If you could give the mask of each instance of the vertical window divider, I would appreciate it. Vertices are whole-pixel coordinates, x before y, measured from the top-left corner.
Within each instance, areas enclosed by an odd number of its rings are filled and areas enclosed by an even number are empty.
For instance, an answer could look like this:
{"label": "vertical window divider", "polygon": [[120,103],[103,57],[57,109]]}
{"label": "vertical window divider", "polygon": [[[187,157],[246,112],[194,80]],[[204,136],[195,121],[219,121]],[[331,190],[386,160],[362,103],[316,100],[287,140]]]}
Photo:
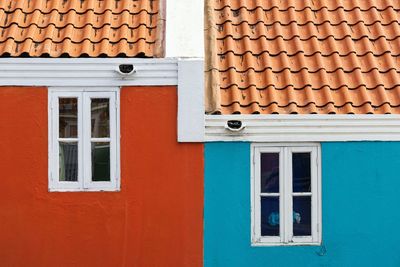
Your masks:
{"label": "vertical window divider", "polygon": [[288,147],[285,147],[286,153],[286,168],[287,175],[286,186],[287,190],[286,199],[286,203],[287,229],[288,243],[293,242],[293,188],[293,178],[292,153],[292,149]]}
{"label": "vertical window divider", "polygon": [[84,116],[84,112],[83,108],[84,104],[83,93],[81,92],[78,97],[78,123],[77,122],[78,132],[78,181],[80,184],[81,189],[83,187],[83,183],[84,173],[85,167],[83,163],[84,155],[84,147],[83,149],[84,143],[84,130],[81,123],[79,123],[79,121],[82,121]]}
{"label": "vertical window divider", "polygon": [[286,191],[284,178],[286,174],[284,167],[284,164],[285,152],[284,148],[281,148],[279,154],[279,189],[280,193],[279,200],[280,212],[279,210],[280,216],[280,232],[281,242],[287,243],[287,239],[285,234],[286,230],[285,215],[285,193]]}
{"label": "vertical window divider", "polygon": [[91,167],[91,111],[91,99],[89,93],[85,93],[83,97],[83,113],[84,115],[82,119],[83,129],[83,134],[82,134],[84,146],[83,149],[83,163],[84,177],[82,183],[84,189],[88,189],[90,186],[92,172]]}

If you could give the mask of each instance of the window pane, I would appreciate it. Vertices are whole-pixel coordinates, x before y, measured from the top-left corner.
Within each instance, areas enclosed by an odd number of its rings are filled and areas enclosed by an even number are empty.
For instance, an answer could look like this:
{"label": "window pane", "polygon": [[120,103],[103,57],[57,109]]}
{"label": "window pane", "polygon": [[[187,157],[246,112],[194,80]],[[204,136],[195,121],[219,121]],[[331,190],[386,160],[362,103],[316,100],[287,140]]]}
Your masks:
{"label": "window pane", "polygon": [[310,236],[311,234],[311,199],[310,195],[305,197],[293,197],[293,235],[296,236]]}
{"label": "window pane", "polygon": [[71,181],[75,182],[78,181],[78,143],[76,142],[69,143],[65,142],[60,142],[59,145],[59,180],[62,181]]}
{"label": "window pane", "polygon": [[110,143],[106,142],[97,142],[93,143],[92,141],[92,181],[110,181]]}
{"label": "window pane", "polygon": [[264,193],[279,193],[279,153],[262,153],[261,156],[261,192]]}
{"label": "window pane", "polygon": [[261,235],[264,236],[279,236],[280,232],[279,209],[279,197],[261,197]]}
{"label": "window pane", "polygon": [[76,138],[77,136],[78,129],[77,128],[77,117],[78,111],[77,102],[78,102],[77,98],[59,98],[59,137],[62,138]]}
{"label": "window pane", "polygon": [[109,99],[91,99],[91,132],[92,132],[91,136],[94,138],[99,138],[108,137],[110,136],[109,131],[110,133],[109,126]]}
{"label": "window pane", "polygon": [[311,192],[311,154],[309,153],[293,153],[292,155],[293,177],[293,192]]}

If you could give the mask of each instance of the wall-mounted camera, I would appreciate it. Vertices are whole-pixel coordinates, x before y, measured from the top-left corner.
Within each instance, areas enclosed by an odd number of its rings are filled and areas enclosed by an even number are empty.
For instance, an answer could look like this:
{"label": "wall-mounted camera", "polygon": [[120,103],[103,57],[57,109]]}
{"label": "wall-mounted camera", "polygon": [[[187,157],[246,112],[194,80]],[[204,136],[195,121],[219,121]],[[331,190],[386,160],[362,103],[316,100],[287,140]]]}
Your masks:
{"label": "wall-mounted camera", "polygon": [[243,121],[237,120],[229,120],[225,125],[225,129],[226,129],[233,132],[238,132],[242,131],[245,127],[244,123],[241,122]]}
{"label": "wall-mounted camera", "polygon": [[126,77],[134,74],[135,72],[136,74],[136,67],[131,64],[122,64],[118,66],[117,71],[120,75]]}

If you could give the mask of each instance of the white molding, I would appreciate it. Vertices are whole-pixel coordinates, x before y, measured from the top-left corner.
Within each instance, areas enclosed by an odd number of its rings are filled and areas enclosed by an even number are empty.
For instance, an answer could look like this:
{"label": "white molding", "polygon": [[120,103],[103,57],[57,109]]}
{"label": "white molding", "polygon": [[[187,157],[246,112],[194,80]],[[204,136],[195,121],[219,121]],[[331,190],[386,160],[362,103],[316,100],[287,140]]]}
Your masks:
{"label": "white molding", "polygon": [[[119,108],[120,104],[119,93],[119,88],[115,87],[103,88],[94,92],[93,87],[90,91],[83,88],[74,87],[70,92],[67,87],[50,87],[48,90],[48,158],[49,169],[48,186],[50,192],[75,192],[86,191],[90,192],[101,191],[120,191],[120,133]],[[58,124],[59,120],[58,115],[58,97],[74,97],[78,99],[78,137],[76,138],[78,142],[78,182],[60,182],[58,175],[59,165],[58,156],[59,152],[58,148],[59,138]],[[110,182],[91,182],[91,141],[98,140],[110,142]],[[90,121],[91,112],[90,109],[90,98],[108,98],[110,107],[110,137],[106,138],[91,138]]]}
{"label": "white molding", "polygon": [[166,0],[166,56],[169,57],[204,57],[204,0],[193,0],[189,1],[185,0]]}
{"label": "white molding", "polygon": [[185,60],[178,60],[178,77],[179,75],[178,92],[178,142],[204,142],[204,131],[205,127],[204,114],[204,63],[203,59],[197,59]]}
{"label": "white molding", "polygon": [[[262,142],[311,142],[334,141],[400,141],[400,115],[205,115],[205,142],[222,141],[239,141]],[[245,127],[240,131],[232,131],[226,128],[226,123],[230,120],[240,120]]]}
{"label": "white molding", "polygon": [[[322,227],[321,229],[322,219],[321,190],[321,164],[320,143],[300,143],[253,143],[251,146],[251,239],[251,246],[280,246],[321,245]],[[311,203],[312,216],[311,214],[312,231],[310,236],[293,236],[293,196],[300,193],[293,192],[292,154],[298,152],[307,152],[311,154],[311,192],[301,192],[300,194],[306,194],[311,196]],[[279,214],[280,236],[261,236],[261,161],[260,157],[261,153],[272,153],[279,153],[279,193],[263,193],[264,196],[279,196]]]}
{"label": "white molding", "polygon": [[[0,58],[0,86],[81,86],[94,87],[101,86],[105,87],[110,86],[165,86],[178,84],[178,66],[177,59],[157,59],[135,58],[29,58]],[[128,76],[122,75],[117,71],[120,64],[131,64],[136,68],[136,72]]]}

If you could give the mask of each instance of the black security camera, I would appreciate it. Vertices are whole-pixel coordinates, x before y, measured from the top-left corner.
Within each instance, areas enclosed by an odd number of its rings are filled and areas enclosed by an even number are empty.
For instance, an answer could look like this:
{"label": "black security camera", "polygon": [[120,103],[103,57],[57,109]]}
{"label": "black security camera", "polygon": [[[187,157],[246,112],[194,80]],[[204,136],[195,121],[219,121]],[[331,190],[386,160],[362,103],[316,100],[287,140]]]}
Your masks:
{"label": "black security camera", "polygon": [[241,122],[243,121],[237,120],[228,120],[226,123],[225,128],[231,131],[236,132],[242,131],[245,127],[245,125]]}
{"label": "black security camera", "polygon": [[121,64],[120,66],[119,64],[119,69],[120,73],[125,74],[131,74],[135,72],[135,69],[133,65],[131,64]]}
{"label": "black security camera", "polygon": [[227,122],[227,126],[232,129],[240,129],[242,126],[242,122],[238,120],[230,120]]}

